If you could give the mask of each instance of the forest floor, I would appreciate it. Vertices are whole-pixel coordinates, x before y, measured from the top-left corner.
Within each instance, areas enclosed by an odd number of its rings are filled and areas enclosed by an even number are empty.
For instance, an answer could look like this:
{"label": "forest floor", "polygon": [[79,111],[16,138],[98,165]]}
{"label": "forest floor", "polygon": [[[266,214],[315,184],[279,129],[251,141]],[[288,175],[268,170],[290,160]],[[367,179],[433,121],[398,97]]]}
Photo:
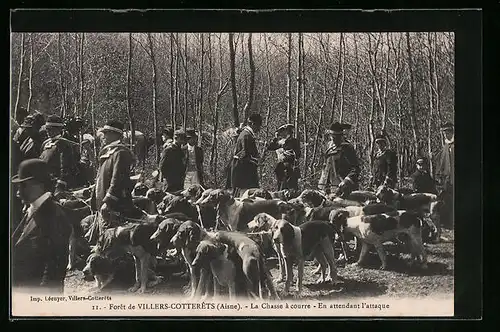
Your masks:
{"label": "forest floor", "polygon": [[[316,285],[315,282],[319,276],[313,274],[315,266],[313,261],[307,261],[305,265],[302,299],[344,299],[348,298],[373,299],[380,296],[389,297],[453,297],[454,289],[454,240],[453,231],[444,230],[442,235],[449,241],[426,245],[428,257],[428,268],[424,271],[418,266],[409,266],[409,254],[396,255],[388,254],[388,270],[380,270],[380,260],[376,254],[370,252],[363,267],[349,265],[345,266],[339,265],[338,272],[341,282],[340,284],[328,284]],[[172,264],[168,267],[157,271],[165,278],[163,282],[153,288],[148,290],[146,295],[157,296],[186,296],[189,290],[188,284],[190,280],[185,276],[176,276],[180,271],[179,264]],[[67,273],[65,288],[66,295],[76,294],[80,295],[88,294],[95,285],[93,281],[84,280],[82,271],[76,270]],[[122,281],[117,281],[104,293],[115,294],[127,294],[127,288],[133,284],[134,272],[132,266],[129,266],[125,273],[120,273]],[[268,265],[274,278],[278,277],[279,273],[276,261],[271,260]],[[283,295],[284,283],[277,283],[278,294]],[[295,284],[291,285],[291,293],[286,297],[293,297],[296,291]],[[295,268],[294,277],[297,273]]]}

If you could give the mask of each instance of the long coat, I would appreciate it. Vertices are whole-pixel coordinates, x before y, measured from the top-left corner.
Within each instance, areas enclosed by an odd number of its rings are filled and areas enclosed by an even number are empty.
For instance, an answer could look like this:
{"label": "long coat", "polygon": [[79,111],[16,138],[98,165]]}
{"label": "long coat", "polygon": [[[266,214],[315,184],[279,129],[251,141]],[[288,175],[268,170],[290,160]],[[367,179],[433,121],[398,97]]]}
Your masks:
{"label": "long coat", "polygon": [[300,170],[297,165],[297,161],[301,156],[300,144],[297,138],[289,137],[283,140],[274,139],[266,148],[270,151],[277,151],[278,155],[278,162],[275,168],[275,172],[278,186],[277,190],[290,189],[298,189],[298,179],[300,176]]}
{"label": "long coat", "polygon": [[76,184],[78,182],[76,176],[78,173],[79,156],[75,154],[75,149],[74,144],[65,138],[60,137],[53,139],[48,139],[43,142],[42,151],[39,158],[48,164],[50,174],[55,183],[60,183],[66,186],[66,188],[73,188]]}
{"label": "long coat", "polygon": [[42,143],[41,140],[40,135],[33,130],[30,133],[30,129],[20,128],[13,134],[12,147],[12,155],[11,159],[12,163],[12,172],[16,174],[19,164],[24,160],[33,158],[37,158],[40,156]]}
{"label": "long coat", "polygon": [[388,149],[384,151],[376,154],[374,162],[374,173],[373,183],[372,183],[375,188],[383,184],[391,188],[394,188],[397,182],[397,156],[395,151]]}
{"label": "long coat", "polygon": [[100,167],[99,168],[91,201],[92,208],[98,211],[105,202],[109,206],[111,210],[127,214],[133,208],[132,197],[131,193],[133,189],[134,183],[130,178],[132,166],[135,160],[133,154],[126,146],[119,142],[112,143],[103,148],[100,153],[99,158]]}
{"label": "long coat", "polygon": [[[200,185],[204,187],[203,169],[204,157],[203,151],[201,147],[195,145],[194,150],[196,169],[197,173],[200,184]],[[186,160],[185,162],[187,166],[189,162],[189,159],[188,161],[189,155],[190,154],[186,153]]]}
{"label": "long coat", "polygon": [[166,147],[161,154],[160,164],[159,166],[162,176],[165,181],[165,190],[168,192],[175,192],[183,189],[186,167],[186,151],[179,145],[174,143]]}
{"label": "long coat", "polygon": [[438,154],[435,174],[436,179],[444,188],[448,188],[453,186],[454,182],[454,146],[454,142],[450,143],[444,143],[443,147],[440,153]]}
{"label": "long coat", "polygon": [[29,218],[26,214],[12,236],[13,250],[13,284],[17,286],[32,287],[41,288],[45,290],[56,292],[63,293],[64,281],[68,259],[69,238],[71,233],[71,226],[68,219],[61,206],[50,196]]}
{"label": "long coat", "polygon": [[359,188],[359,181],[360,167],[356,152],[353,146],[349,142],[345,141],[338,146],[334,145],[329,146],[323,153],[322,157],[324,160],[323,170],[318,184],[319,190],[325,190],[331,187],[336,187],[342,180],[345,184],[342,195],[346,195],[350,192]]}
{"label": "long coat", "polygon": [[245,127],[238,136],[234,152],[231,168],[231,185],[233,189],[239,188],[237,189],[255,188],[259,187],[258,168],[258,161],[259,155],[254,135],[249,128]]}
{"label": "long coat", "polygon": [[437,194],[436,185],[435,181],[431,176],[428,171],[423,171],[417,170],[411,175],[412,181],[412,187],[415,192],[420,193],[428,193]]}

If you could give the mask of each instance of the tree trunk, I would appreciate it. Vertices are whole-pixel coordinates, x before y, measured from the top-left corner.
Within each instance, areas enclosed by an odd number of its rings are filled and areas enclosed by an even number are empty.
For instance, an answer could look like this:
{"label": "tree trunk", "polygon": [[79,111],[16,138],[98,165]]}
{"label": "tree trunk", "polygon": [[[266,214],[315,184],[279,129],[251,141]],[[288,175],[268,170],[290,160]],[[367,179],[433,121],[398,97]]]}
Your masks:
{"label": "tree trunk", "polygon": [[30,57],[29,76],[29,93],[27,106],[26,111],[27,109],[27,114],[30,114],[32,99],[33,92],[32,90],[32,86],[33,66],[33,46],[34,48],[33,41],[33,33],[30,33],[29,37],[30,45]]}
{"label": "tree trunk", "polygon": [[437,48],[438,50],[437,43],[437,33],[435,32],[433,33],[434,37],[434,51],[433,53],[434,57],[433,66],[434,78],[434,82],[436,98],[435,108],[440,122],[444,121],[443,120],[441,111],[440,106],[440,88],[438,79],[437,66],[436,64],[438,61],[437,53],[438,54]]}
{"label": "tree trunk", "polygon": [[373,80],[371,86],[370,92],[371,90],[371,100],[370,111],[368,127],[369,137],[369,147],[370,145],[369,154],[369,173],[372,177],[373,176],[372,172],[373,168],[373,164],[374,160],[373,161],[374,153],[374,140],[375,136],[374,131],[374,124],[375,102],[375,88],[374,86],[375,84]]}
{"label": "tree trunk", "polygon": [[153,125],[155,148],[155,164],[158,165],[160,161],[160,155],[158,137],[158,131],[157,108],[157,70],[155,52],[152,38],[151,33],[147,34],[151,56],[152,66],[152,83],[153,87],[152,92],[152,101],[153,121]]}
{"label": "tree trunk", "polygon": [[296,83],[296,98],[294,122],[295,130],[295,136],[298,140],[299,128],[299,119],[301,91],[301,82],[302,51],[300,46],[302,35],[302,33],[299,33],[298,36],[298,44],[297,42],[298,48],[297,64]]}
{"label": "tree trunk", "polygon": [[176,113],[175,108],[175,103],[174,82],[174,54],[173,50],[174,46],[174,37],[173,33],[169,33],[170,39],[170,87],[169,85],[170,91],[170,112],[171,124],[174,129],[175,129],[176,125],[176,121],[175,116]]}
{"label": "tree trunk", "polygon": [[330,119],[331,124],[334,120],[334,116],[337,99],[338,93],[338,87],[339,79],[341,71],[342,51],[342,47],[343,41],[344,36],[343,33],[340,33],[339,44],[339,61],[337,73],[335,80],[335,86],[334,95],[332,99],[332,107]]}
{"label": "tree trunk", "polygon": [[[178,34],[177,32],[175,36],[176,52],[175,73],[175,83],[174,87],[175,91],[175,116],[174,114],[175,121],[175,125],[177,125],[177,115],[180,114],[180,101],[179,80],[179,69],[180,53],[180,49],[178,41]],[[177,129],[175,126],[173,130]]]}
{"label": "tree trunk", "polygon": [[[382,114],[382,131],[384,132],[386,131],[387,121],[387,106],[389,78],[390,58],[390,50],[387,51],[386,63],[386,67],[384,85],[383,100],[382,107],[383,105]],[[389,33],[386,33],[387,46],[388,45],[389,47]]]}
{"label": "tree trunk", "polygon": [[184,37],[184,62],[183,60],[184,65],[185,75],[184,96],[184,110],[183,123],[183,127],[185,128],[187,127],[188,109],[188,101],[189,79],[189,74],[187,61],[188,59],[187,36],[185,32]]}
{"label": "tree trunk", "polygon": [[430,174],[433,174],[432,151],[432,129],[434,104],[434,100],[433,71],[433,59],[431,32],[427,32],[427,37],[428,45],[427,43],[428,53],[428,66],[429,64],[428,71],[428,88],[429,110],[429,116],[427,120],[427,151],[429,163],[429,170]]}
{"label": "tree trunk", "polygon": [[343,121],[344,96],[344,94],[343,89],[345,81],[345,43],[344,38],[341,38],[340,49],[340,54],[342,55],[340,58],[340,67],[341,71],[340,92],[340,96],[339,115],[339,122],[342,123]]}
{"label": "tree trunk", "polygon": [[59,71],[59,84],[61,96],[61,101],[62,103],[60,116],[64,118],[66,114],[66,94],[63,76],[63,70],[61,50],[62,49],[61,40],[61,33],[58,33],[58,51]]}
{"label": "tree trunk", "polygon": [[198,126],[198,135],[200,139],[198,141],[198,146],[202,146],[203,137],[202,134],[203,111],[204,81],[204,61],[205,55],[204,57],[205,52],[204,47],[204,34],[200,34],[201,40],[201,65],[200,63],[201,71],[200,93],[199,101],[199,105]]}
{"label": "tree trunk", "polygon": [[243,109],[244,119],[248,119],[249,113],[252,108],[253,101],[254,97],[255,83],[255,71],[256,71],[253,57],[252,44],[252,33],[248,33],[248,51],[249,57],[250,77],[250,81],[249,88],[248,99]]}
{"label": "tree trunk", "polygon": [[419,153],[420,147],[419,136],[416,117],[416,102],[415,89],[414,68],[413,55],[410,42],[410,37],[409,32],[406,32],[406,41],[408,61],[410,81],[410,118],[412,129],[414,144],[415,153]]}
{"label": "tree trunk", "polygon": [[84,62],[83,59],[84,55],[85,35],[85,33],[81,33],[80,36],[80,46],[79,67],[79,78],[80,82],[79,93],[79,116],[83,118],[84,112],[84,70],[83,66]]}
{"label": "tree trunk", "polygon": [[288,32],[288,40],[287,61],[287,96],[286,94],[287,102],[287,123],[291,123],[291,98],[292,100],[291,93],[291,78],[292,74],[291,71],[291,67],[292,59],[291,61],[292,47],[292,34]]}
{"label": "tree trunk", "polygon": [[[239,121],[238,109],[237,96],[236,84],[235,71],[235,57],[234,38],[234,34],[229,32],[229,41],[230,63],[230,71],[231,83],[232,95],[233,107],[232,111],[233,115],[233,123],[235,127],[239,127],[240,122]],[[243,120],[246,121],[246,119]]]}
{"label": "tree trunk", "polygon": [[135,127],[134,120],[131,107],[131,97],[130,93],[131,87],[131,76],[133,48],[132,47],[132,33],[129,33],[128,54],[127,80],[126,92],[127,102],[127,111],[131,133],[130,138],[130,142],[132,150],[134,150],[135,134]]}
{"label": "tree trunk", "polygon": [[267,79],[268,83],[267,100],[267,110],[265,120],[265,141],[269,140],[268,139],[269,129],[269,122],[271,113],[272,103],[271,105],[272,91],[272,78],[270,62],[269,50],[268,46],[267,35],[265,35],[264,42],[265,49],[266,63]]}
{"label": "tree trunk", "polygon": [[307,142],[308,142],[308,135],[306,104],[306,83],[307,81],[305,77],[305,59],[304,42],[304,38],[302,34],[299,46],[301,50],[302,59],[301,68],[302,98],[303,132],[303,154],[302,158],[303,162],[303,171],[302,173],[304,177],[307,177],[308,168],[307,168],[308,146]]}

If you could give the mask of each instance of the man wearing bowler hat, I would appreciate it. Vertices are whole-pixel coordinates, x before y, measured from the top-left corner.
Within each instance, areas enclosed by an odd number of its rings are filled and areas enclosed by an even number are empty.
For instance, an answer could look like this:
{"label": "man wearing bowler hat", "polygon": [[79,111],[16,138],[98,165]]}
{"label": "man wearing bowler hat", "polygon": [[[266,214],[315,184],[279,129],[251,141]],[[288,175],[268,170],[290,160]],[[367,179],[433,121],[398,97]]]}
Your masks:
{"label": "man wearing bowler hat", "polygon": [[184,182],[184,189],[188,189],[191,185],[200,185],[204,188],[203,177],[203,163],[204,159],[203,152],[202,148],[197,145],[198,141],[198,136],[195,130],[189,127],[186,131],[187,146],[186,147],[186,174]]}
{"label": "man wearing bowler hat", "polygon": [[[98,131],[102,136],[103,146],[100,151],[99,156],[99,167],[95,184],[91,200],[91,206],[94,211],[98,211],[101,217],[99,227],[99,231],[94,234],[97,236],[105,229],[119,223],[118,218],[114,217],[118,214],[125,217],[136,218],[141,218],[142,214],[141,210],[135,207],[132,201],[132,192],[134,185],[133,181],[130,179],[132,167],[134,165],[135,157],[128,147],[121,142],[124,126],[122,122],[115,120],[110,120]],[[97,238],[91,237],[91,242]]]}
{"label": "man wearing bowler hat", "polygon": [[454,218],[454,143],[454,126],[451,122],[447,122],[440,127],[444,137],[444,143],[441,152],[438,154],[436,166],[435,177],[442,192],[443,192],[443,196],[447,209],[446,217],[444,217],[443,223],[447,224],[447,226],[453,226]]}
{"label": "man wearing bowler hat", "polygon": [[382,132],[375,136],[375,143],[377,147],[377,150],[375,154],[374,167],[373,172],[374,176],[372,180],[372,185],[376,188],[383,185],[394,189],[397,182],[397,157],[396,152],[391,149],[389,149],[386,135]]}
{"label": "man wearing bowler hat", "polygon": [[78,144],[62,137],[64,126],[63,120],[58,115],[49,115],[45,124],[45,129],[49,138],[43,142],[42,151],[39,158],[47,163],[49,168],[49,172],[53,180],[54,190],[54,195],[57,197],[60,192],[63,192],[74,187],[74,185],[77,181],[74,177],[77,173],[79,158],[75,153],[74,145]]}
{"label": "man wearing bowler hat", "polygon": [[159,166],[164,182],[164,190],[170,193],[174,193],[183,190],[184,186],[184,181],[186,169],[186,152],[184,148],[186,140],[186,132],[182,129],[177,129],[174,133],[173,141],[171,145],[167,146],[162,152]]}
{"label": "man wearing bowler hat", "polygon": [[275,173],[277,181],[277,190],[290,189],[298,189],[298,180],[300,176],[300,170],[298,166],[298,160],[301,156],[300,143],[293,135],[294,126],[291,124],[286,124],[279,127],[276,132],[273,141],[266,147],[270,151],[276,151],[278,162],[275,168]]}
{"label": "man wearing bowler hat", "polygon": [[71,226],[62,208],[55,200],[50,192],[51,181],[48,166],[45,162],[39,159],[28,159],[20,163],[18,174],[11,181],[17,185],[17,195],[28,207],[27,211],[12,236],[12,256],[13,282],[15,286],[31,288],[45,292],[63,294],[64,282],[68,260],[69,239],[71,232]]}
{"label": "man wearing bowler hat", "polygon": [[260,131],[262,123],[262,118],[260,114],[254,113],[249,116],[247,120],[247,124],[240,132],[237,139],[231,167],[231,185],[235,196],[239,197],[246,189],[259,187],[258,169],[259,153],[257,148],[255,135]]}
{"label": "man wearing bowler hat", "polygon": [[330,127],[326,134],[328,140],[325,152],[323,153],[324,165],[318,185],[319,189],[326,192],[333,192],[340,197],[345,197],[350,194],[353,190],[357,190],[359,186],[359,179],[360,169],[358,159],[354,147],[344,139],[344,131],[351,128],[351,125],[335,122]]}

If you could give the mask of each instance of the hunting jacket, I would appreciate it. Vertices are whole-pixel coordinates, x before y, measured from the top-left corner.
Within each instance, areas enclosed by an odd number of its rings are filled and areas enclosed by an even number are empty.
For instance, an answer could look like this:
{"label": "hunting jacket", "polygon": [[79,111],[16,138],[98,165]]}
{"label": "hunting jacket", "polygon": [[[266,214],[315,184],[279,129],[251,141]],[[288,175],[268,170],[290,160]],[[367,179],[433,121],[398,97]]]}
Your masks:
{"label": "hunting jacket", "polygon": [[237,139],[232,164],[231,175],[232,188],[255,188],[259,187],[258,170],[258,161],[259,155],[253,130],[247,126],[240,133]]}
{"label": "hunting jacket", "polygon": [[383,184],[391,188],[394,188],[397,182],[397,157],[396,152],[390,149],[386,149],[385,151],[379,152],[375,155],[374,165],[374,169],[373,186],[376,188]]}

